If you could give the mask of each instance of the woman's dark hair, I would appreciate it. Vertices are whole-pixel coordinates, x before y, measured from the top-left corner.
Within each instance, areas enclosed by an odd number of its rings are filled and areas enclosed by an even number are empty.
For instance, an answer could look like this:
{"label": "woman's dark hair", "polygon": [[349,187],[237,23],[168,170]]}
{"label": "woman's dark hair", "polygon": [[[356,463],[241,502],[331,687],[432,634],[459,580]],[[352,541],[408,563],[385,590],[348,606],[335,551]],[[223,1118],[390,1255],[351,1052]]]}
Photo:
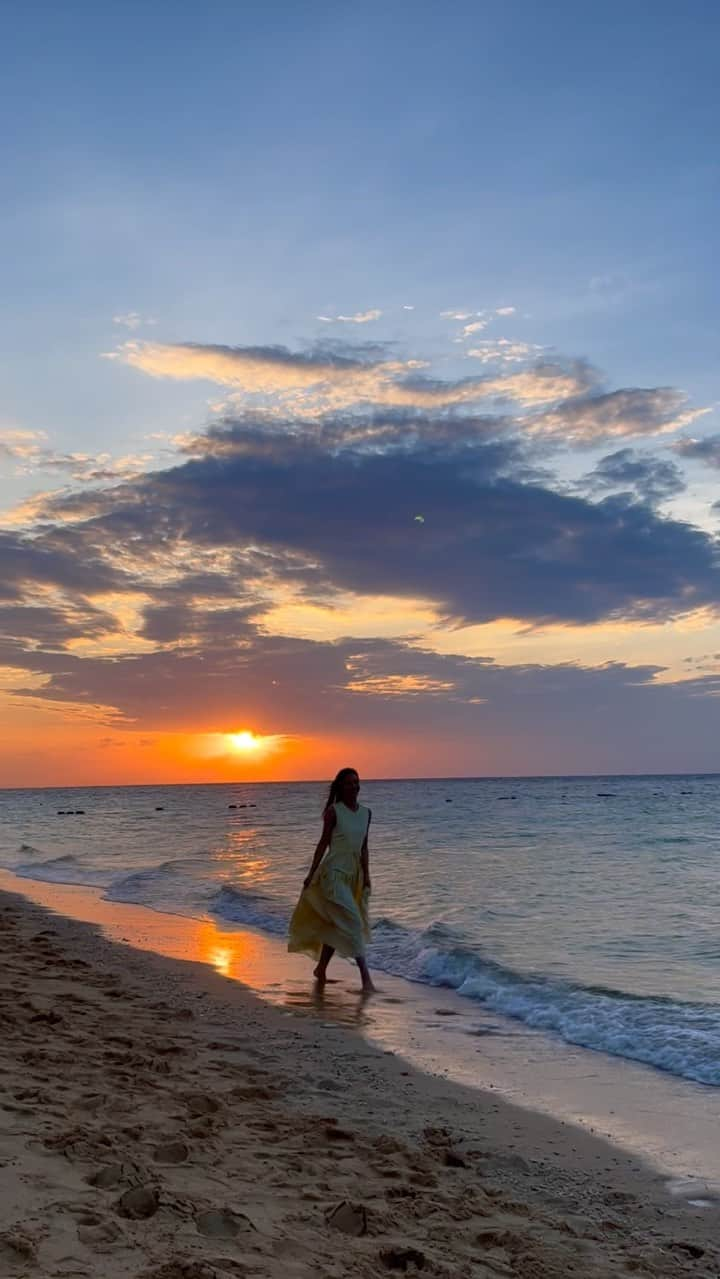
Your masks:
{"label": "woman's dark hair", "polygon": [[340,770],[330,785],[328,797],[323,810],[324,814],[334,804],[341,795],[344,782],[349,775],[359,776],[356,769],[349,767],[345,767]]}

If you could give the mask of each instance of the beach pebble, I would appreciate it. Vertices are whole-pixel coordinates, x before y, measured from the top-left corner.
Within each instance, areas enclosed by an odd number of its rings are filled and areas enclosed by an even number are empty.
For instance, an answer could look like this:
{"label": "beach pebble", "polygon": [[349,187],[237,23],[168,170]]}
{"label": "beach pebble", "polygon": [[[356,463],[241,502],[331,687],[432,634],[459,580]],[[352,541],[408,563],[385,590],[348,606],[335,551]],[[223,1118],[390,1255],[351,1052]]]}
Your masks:
{"label": "beach pebble", "polygon": [[367,1214],[365,1208],[361,1205],[356,1205],[346,1201],[342,1201],[331,1209],[326,1215],[326,1219],[329,1225],[345,1234],[357,1237],[367,1234]]}
{"label": "beach pebble", "polygon": [[147,1187],[139,1186],[127,1190],[121,1197],[117,1205],[121,1214],[131,1219],[146,1219],[152,1216],[157,1212],[159,1205],[159,1195],[156,1187]]}

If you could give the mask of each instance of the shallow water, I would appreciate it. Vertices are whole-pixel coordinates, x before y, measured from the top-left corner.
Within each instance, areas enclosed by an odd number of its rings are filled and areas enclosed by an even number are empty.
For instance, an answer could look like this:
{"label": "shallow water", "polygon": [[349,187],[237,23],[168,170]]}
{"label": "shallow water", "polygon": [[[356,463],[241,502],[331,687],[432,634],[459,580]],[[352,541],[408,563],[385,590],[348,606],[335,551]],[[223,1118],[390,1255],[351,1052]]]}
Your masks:
{"label": "shallow water", "polygon": [[[720,776],[371,782],[360,797],[373,808],[371,848],[375,929],[371,958],[375,967],[428,985],[453,987],[463,999],[574,1044],[634,1060],[704,1084],[720,1085],[720,874]],[[281,937],[318,835],[325,788],[315,783],[0,791],[0,864],[31,880],[99,886],[108,898],[194,918],[246,925]]]}

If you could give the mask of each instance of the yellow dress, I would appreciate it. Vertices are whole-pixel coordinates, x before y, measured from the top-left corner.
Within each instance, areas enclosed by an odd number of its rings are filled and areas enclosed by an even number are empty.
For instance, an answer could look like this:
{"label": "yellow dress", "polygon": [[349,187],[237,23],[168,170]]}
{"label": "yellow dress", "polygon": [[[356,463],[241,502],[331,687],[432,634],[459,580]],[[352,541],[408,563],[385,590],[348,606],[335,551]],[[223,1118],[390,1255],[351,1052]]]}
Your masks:
{"label": "yellow dress", "polygon": [[290,922],[288,951],[307,954],[314,959],[319,959],[323,944],[333,947],[339,955],[348,958],[363,957],[371,935],[368,911],[369,891],[363,887],[361,851],[369,826],[370,810],[360,804],[355,812],[338,801],[335,805],[336,822],[332,832],[330,844],[308,888],[303,890]]}

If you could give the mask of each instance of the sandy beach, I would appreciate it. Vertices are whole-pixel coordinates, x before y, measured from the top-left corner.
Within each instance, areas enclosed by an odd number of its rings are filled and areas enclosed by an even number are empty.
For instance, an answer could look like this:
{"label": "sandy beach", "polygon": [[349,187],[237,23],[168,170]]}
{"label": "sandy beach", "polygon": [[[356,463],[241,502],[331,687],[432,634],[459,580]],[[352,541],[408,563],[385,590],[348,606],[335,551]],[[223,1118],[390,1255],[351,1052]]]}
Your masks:
{"label": "sandy beach", "polygon": [[96,928],[57,916],[18,896],[0,897],[2,962],[0,1274],[5,1278],[105,1276],[109,1279],[222,1279],[227,1275],[370,1276],[400,1273],[452,1276],[599,1276],[624,1274],[718,1276],[718,1209],[673,1201],[659,1175],[603,1141],[568,1125],[515,1108],[492,1095],[421,1074],[340,1025],[285,1014],[207,967],[144,953],[104,939]]}

